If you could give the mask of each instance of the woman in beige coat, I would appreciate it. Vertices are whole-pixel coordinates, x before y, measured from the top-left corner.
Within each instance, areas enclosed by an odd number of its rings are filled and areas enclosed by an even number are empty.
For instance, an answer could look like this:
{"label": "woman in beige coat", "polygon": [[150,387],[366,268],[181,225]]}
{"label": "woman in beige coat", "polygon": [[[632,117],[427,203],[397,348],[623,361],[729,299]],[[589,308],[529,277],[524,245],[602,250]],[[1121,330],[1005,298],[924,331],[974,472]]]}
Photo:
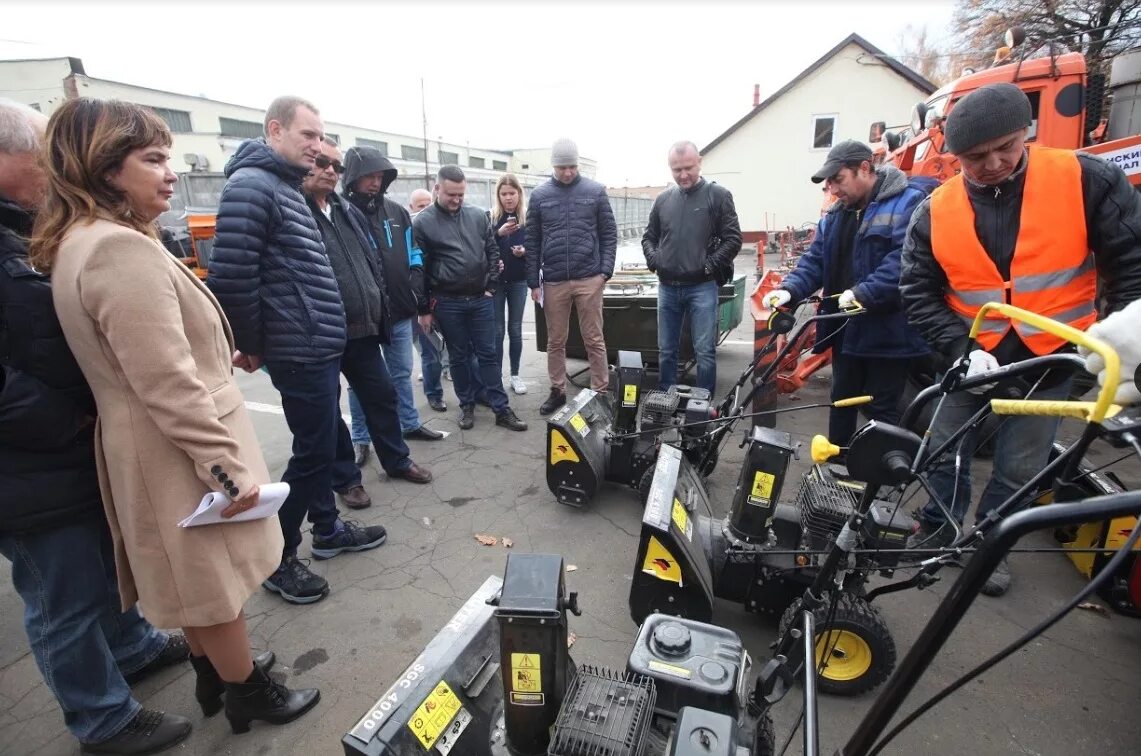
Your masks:
{"label": "woman in beige coat", "polygon": [[317,690],[288,691],[253,665],[242,606],[278,563],[283,541],[276,517],[187,528],[178,525],[210,490],[225,493],[232,501],[222,515],[228,518],[257,504],[260,485],[270,478],[232,370],[233,341],[228,323],[208,289],[154,239],[154,220],[168,208],[176,178],[169,166],[170,135],[164,123],[148,109],[121,102],[79,99],[66,102],[49,120],[46,139],[49,186],[43,212],[39,215],[29,257],[36,267],[51,274],[54,302],[66,339],[94,393],[99,414],[96,452],[104,505],[114,538],[121,596],[125,607],[137,601],[146,617],[158,627],[183,626],[198,676],[196,695],[206,715],[218,712],[223,691],[227,716],[235,732],[244,732],[253,718],[280,724],[300,716],[319,700]]}

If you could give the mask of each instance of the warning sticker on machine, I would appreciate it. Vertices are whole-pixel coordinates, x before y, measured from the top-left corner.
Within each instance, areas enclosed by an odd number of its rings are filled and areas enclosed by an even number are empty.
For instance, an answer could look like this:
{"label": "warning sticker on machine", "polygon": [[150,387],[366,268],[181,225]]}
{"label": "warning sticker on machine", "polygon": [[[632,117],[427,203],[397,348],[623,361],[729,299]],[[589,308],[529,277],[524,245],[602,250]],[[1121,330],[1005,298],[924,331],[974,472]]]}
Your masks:
{"label": "warning sticker on machine", "polygon": [[552,429],[550,436],[550,463],[553,465],[559,462],[566,461],[576,463],[580,461],[580,458],[560,431]]}
{"label": "warning sticker on machine", "polygon": [[644,561],[642,571],[659,579],[677,583],[680,587],[682,583],[682,574],[678,562],[668,550],[659,542],[655,536],[650,536]]}
{"label": "warning sticker on machine", "polygon": [[683,667],[664,663],[654,660],[648,662],[647,666],[653,670],[668,675],[685,679],[691,679],[692,673],[690,670]]}
{"label": "warning sticker on machine", "polygon": [[443,756],[448,756],[454,748],[467,725],[472,721],[472,715],[465,709],[461,708],[445,732],[442,733],[436,743],[436,750]]}
{"label": "warning sticker on machine", "polygon": [[461,709],[461,702],[445,681],[441,681],[417,708],[408,722],[408,726],[426,750],[430,750],[448,727],[452,720]]}
{"label": "warning sticker on machine", "polygon": [[680,499],[675,498],[673,504],[671,519],[678,528],[680,532],[686,536],[688,540],[692,541],[692,522],[689,518],[688,513]]}
{"label": "warning sticker on machine", "polygon": [[570,418],[570,424],[574,430],[584,437],[590,432],[590,429],[583,417],[577,413]]}
{"label": "warning sticker on machine", "polygon": [[511,703],[516,705],[535,706],[543,705],[545,701],[545,696],[541,693],[530,693],[510,692],[510,699]]}
{"label": "warning sticker on machine", "polygon": [[512,689],[517,692],[528,693],[542,693],[541,674],[541,662],[539,654],[513,652],[511,656],[512,678]]}
{"label": "warning sticker on machine", "polygon": [[636,406],[637,400],[638,386],[635,384],[629,384],[624,386],[623,392],[622,405],[624,407],[632,407]]}
{"label": "warning sticker on machine", "polygon": [[750,503],[761,505],[768,505],[771,501],[773,488],[775,481],[775,475],[762,471],[757,471],[755,474],[751,491],[749,498]]}

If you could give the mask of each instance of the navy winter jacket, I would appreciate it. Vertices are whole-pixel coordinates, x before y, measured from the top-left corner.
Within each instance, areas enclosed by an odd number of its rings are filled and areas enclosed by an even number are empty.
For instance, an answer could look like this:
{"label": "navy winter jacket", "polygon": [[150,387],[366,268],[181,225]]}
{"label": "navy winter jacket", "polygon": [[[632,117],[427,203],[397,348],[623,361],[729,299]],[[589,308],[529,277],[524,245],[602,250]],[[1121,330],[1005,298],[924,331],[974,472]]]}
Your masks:
{"label": "navy winter jacket", "polygon": [[0,196],[0,534],[25,533],[74,525],[80,517],[104,519],[95,458],[94,425],[96,407],[88,385],[66,341],[55,312],[49,279],[28,265],[26,238],[33,228],[31,214]]}
{"label": "navy winter jacket", "polygon": [[[910,218],[916,207],[927,195],[923,188],[909,183],[907,177],[893,165],[878,169],[885,174],[879,193],[863,212],[852,251],[851,271],[856,282],[852,287],[856,300],[868,311],[846,321],[841,350],[846,356],[868,358],[907,358],[927,355],[928,347],[916,330],[909,326],[903,312],[899,293],[900,257]],[[836,202],[821,221],[813,244],[782,284],[795,301],[802,300],[825,285],[832,267],[841,264],[836,258],[840,245],[837,237],[843,205]],[[826,339],[839,324],[817,324],[817,352],[831,346]],[[822,309],[836,311],[834,300],[830,300]],[[824,295],[840,294],[825,290]]]}
{"label": "navy winter jacket", "polygon": [[617,226],[604,185],[579,175],[571,184],[565,185],[554,178],[534,189],[530,198],[526,221],[526,258],[528,287],[538,288],[540,269],[545,283],[584,279],[601,274],[608,279],[613,273],[617,243]]}
{"label": "navy winter jacket", "polygon": [[319,229],[299,188],[307,169],[291,165],[270,149],[263,139],[245,141],[224,168],[228,181],[222,192],[207,282],[231,324],[237,348],[244,353],[261,356],[264,360],[314,363],[339,358],[345,347],[346,323],[340,292]]}

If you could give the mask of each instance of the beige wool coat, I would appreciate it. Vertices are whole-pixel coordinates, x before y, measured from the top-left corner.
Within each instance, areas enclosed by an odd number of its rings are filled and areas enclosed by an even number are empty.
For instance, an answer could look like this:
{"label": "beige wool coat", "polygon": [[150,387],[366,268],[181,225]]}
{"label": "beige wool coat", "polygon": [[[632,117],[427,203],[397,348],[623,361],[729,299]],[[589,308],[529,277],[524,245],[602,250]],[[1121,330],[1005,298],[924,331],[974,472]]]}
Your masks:
{"label": "beige wool coat", "polygon": [[230,328],[215,298],[190,270],[151,238],[107,219],[73,227],[62,243],[51,275],[54,303],[65,337],[92,389],[99,410],[96,457],[104,506],[114,539],[118,579],[124,609],[138,602],[144,615],[158,627],[206,626],[235,620],[249,596],[279,564],[283,543],[278,517],[189,528],[177,526],[210,490],[226,491],[219,474],[237,488],[239,499],[270,477],[233,372],[231,358],[234,347]]}

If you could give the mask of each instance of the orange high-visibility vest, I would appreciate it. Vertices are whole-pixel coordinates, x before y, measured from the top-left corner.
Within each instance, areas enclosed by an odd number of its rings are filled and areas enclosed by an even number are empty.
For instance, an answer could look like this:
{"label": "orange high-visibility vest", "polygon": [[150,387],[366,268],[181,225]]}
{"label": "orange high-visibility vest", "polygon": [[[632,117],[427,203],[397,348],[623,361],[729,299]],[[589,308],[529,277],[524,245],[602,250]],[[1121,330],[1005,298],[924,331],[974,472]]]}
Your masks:
{"label": "orange high-visibility vest", "polygon": [[[1009,303],[1084,330],[1096,320],[1096,274],[1093,257],[1088,246],[1080,165],[1074,152],[1060,149],[1029,147],[1019,227],[1008,281],[1004,280],[980,242],[975,230],[975,217],[963,176],[958,174],[933,192],[931,199],[931,242],[934,256],[947,275],[948,285],[945,298],[947,305],[971,325],[981,305],[991,301]],[[998,315],[987,316],[976,341],[986,351],[996,347],[1012,326],[1034,355],[1050,354],[1065,344],[1064,340],[1023,323],[1013,323]]]}

